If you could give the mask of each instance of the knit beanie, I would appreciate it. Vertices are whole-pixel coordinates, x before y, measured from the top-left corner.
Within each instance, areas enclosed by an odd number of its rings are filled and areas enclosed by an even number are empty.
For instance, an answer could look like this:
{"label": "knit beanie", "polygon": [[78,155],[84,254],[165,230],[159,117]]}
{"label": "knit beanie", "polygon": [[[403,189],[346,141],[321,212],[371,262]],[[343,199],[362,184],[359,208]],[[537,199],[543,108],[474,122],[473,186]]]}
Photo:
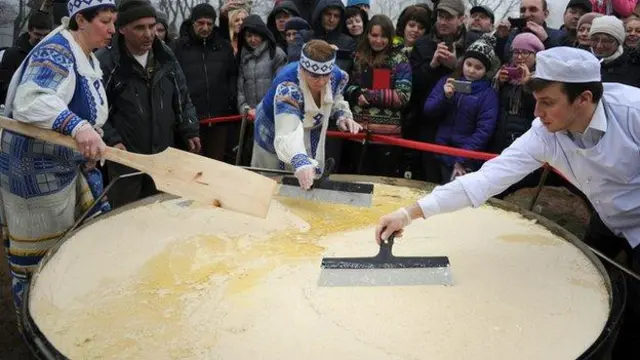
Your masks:
{"label": "knit beanie", "polygon": [[485,34],[480,37],[482,38],[477,40],[470,45],[466,51],[464,55],[463,61],[469,58],[473,58],[478,60],[482,62],[485,67],[487,73],[490,71],[496,56],[494,50],[496,43],[496,39],[493,35]]}
{"label": "knit beanie", "polygon": [[609,35],[615,38],[621,46],[624,42],[626,36],[623,22],[615,16],[606,15],[608,16],[604,16],[598,17],[593,20],[589,35],[592,36],[597,33],[601,33]]}
{"label": "knit beanie", "polygon": [[517,35],[512,42],[511,49],[514,50],[523,50],[530,51],[534,53],[545,50],[545,46],[537,36],[532,33],[524,32]]}
{"label": "knit beanie", "polygon": [[295,30],[299,31],[304,30],[310,30],[310,25],[303,19],[299,17],[291,17],[285,24],[285,32],[289,30]]}
{"label": "knit beanie", "polygon": [[156,18],[156,10],[151,4],[149,0],[121,0],[117,8],[117,25],[121,27],[140,19],[149,17]]}
{"label": "knit beanie", "polygon": [[580,29],[581,25],[584,24],[592,24],[592,23],[595,18],[603,16],[602,14],[595,12],[591,12],[583,15],[580,18],[577,25],[577,29]]}
{"label": "knit beanie", "polygon": [[190,18],[193,23],[202,18],[207,18],[211,19],[215,22],[217,15],[215,9],[210,5],[206,3],[202,3],[193,7]]}
{"label": "knit beanie", "polygon": [[353,6],[364,5],[370,6],[370,0],[348,0],[347,3],[347,7]]}
{"label": "knit beanie", "polygon": [[160,11],[156,11],[157,18],[157,22],[158,22],[164,25],[167,31],[169,30],[168,19],[168,15],[165,13]]}

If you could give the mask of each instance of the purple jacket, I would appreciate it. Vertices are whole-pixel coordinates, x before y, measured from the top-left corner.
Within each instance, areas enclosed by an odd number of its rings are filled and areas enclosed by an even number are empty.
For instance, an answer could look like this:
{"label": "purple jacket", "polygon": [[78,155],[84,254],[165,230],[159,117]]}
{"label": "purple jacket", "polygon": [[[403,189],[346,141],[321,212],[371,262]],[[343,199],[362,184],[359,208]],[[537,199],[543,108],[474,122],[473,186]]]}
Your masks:
{"label": "purple jacket", "polygon": [[[449,76],[444,76],[437,83],[424,105],[424,114],[429,119],[443,119],[439,126],[435,140],[437,144],[469,150],[482,151],[486,149],[496,127],[499,109],[498,93],[492,88],[490,80],[480,80],[472,82],[472,92],[468,94],[455,93],[451,99],[447,99],[444,94],[444,84]],[[456,163],[464,164],[470,159],[442,155],[437,158],[447,165],[452,166]]]}

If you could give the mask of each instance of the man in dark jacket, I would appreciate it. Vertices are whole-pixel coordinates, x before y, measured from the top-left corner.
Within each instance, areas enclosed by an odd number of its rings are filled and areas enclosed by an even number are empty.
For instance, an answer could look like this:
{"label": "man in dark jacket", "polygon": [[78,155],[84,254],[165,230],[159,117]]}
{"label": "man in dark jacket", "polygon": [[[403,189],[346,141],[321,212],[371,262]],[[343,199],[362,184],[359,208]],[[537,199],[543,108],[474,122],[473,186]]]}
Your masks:
{"label": "man in dark jacket", "polygon": [[[190,18],[183,28],[186,34],[174,42],[174,52],[185,74],[189,91],[199,120],[231,115],[236,113],[237,84],[237,66],[231,44],[217,33],[214,28],[216,13],[212,6],[208,4],[199,4],[193,8]],[[236,123],[225,123],[216,125],[204,125],[201,129],[204,156],[224,161],[225,153],[229,154],[227,143],[231,144],[238,139],[234,138]]]}
{"label": "man in dark jacket", "polygon": [[14,46],[5,50],[4,54],[0,63],[0,103],[4,103],[8,87],[12,77],[15,72],[31,50],[38,42],[48,35],[52,28],[51,17],[47,14],[36,10],[29,18],[28,23],[28,31],[19,36]]}
{"label": "man in dark jacket", "polygon": [[[177,61],[168,47],[155,37],[156,13],[148,0],[123,0],[118,7],[118,35],[114,37],[111,49],[102,49],[97,53],[104,75],[105,88],[110,108],[109,117],[103,128],[105,143],[120,149],[141,154],[156,154],[174,145],[174,133],[177,128],[192,152],[200,152],[200,144],[196,114],[188,93],[185,78]],[[156,193],[156,188],[150,177],[145,175],[120,179],[110,191],[109,197],[113,206],[117,207]],[[107,162],[108,175],[112,179],[135,170],[115,163]]]}
{"label": "man in dark jacket", "polygon": [[546,49],[562,45],[565,38],[563,31],[547,27],[546,22],[549,12],[547,0],[522,0],[520,10],[520,15],[526,22],[526,27],[511,29],[510,21],[504,21],[499,24],[496,33],[497,40],[496,49],[496,53],[504,64],[511,59],[511,44],[516,35],[526,31],[533,33],[542,41]]}
{"label": "man in dark jacket", "polygon": [[285,33],[285,25],[288,20],[293,17],[299,17],[300,13],[294,3],[288,0],[284,0],[275,4],[273,9],[269,15],[267,21],[267,26],[275,38],[277,44],[286,54],[288,45],[287,45]]}

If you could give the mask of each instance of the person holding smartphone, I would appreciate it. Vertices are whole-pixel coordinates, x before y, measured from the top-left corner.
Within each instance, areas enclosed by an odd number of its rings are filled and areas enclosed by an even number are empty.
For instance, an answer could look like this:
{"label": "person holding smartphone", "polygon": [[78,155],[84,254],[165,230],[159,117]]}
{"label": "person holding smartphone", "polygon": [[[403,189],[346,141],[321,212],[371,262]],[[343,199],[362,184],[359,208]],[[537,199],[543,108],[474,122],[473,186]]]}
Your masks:
{"label": "person holding smartphone", "polygon": [[516,36],[512,44],[512,57],[510,62],[502,66],[494,78],[494,84],[500,95],[500,111],[495,133],[490,146],[491,153],[500,153],[531,127],[531,120],[534,116],[535,104],[535,99],[532,94],[525,89],[524,85],[529,79],[535,68],[536,54],[545,49],[543,43],[532,33],[523,33]]}
{"label": "person holding smartphone", "polygon": [[499,23],[496,32],[497,41],[496,52],[503,63],[508,62],[511,57],[511,44],[516,36],[523,32],[530,32],[537,36],[543,43],[546,49],[562,45],[565,40],[565,35],[563,31],[555,29],[549,28],[546,22],[549,15],[547,0],[522,0],[520,8],[520,18],[506,20]]}
{"label": "person holding smartphone", "polygon": [[[530,129],[534,115],[536,102],[532,93],[526,89],[525,85],[535,70],[536,58],[537,53],[544,50],[544,45],[535,34],[523,33],[516,36],[512,44],[512,56],[511,61],[500,68],[494,79],[494,86],[499,91],[500,107],[498,119],[495,132],[489,144],[489,151],[493,153],[500,153]],[[496,197],[503,198],[521,188],[534,187],[538,184],[542,171],[538,169]]]}
{"label": "person holding smartphone", "polygon": [[[431,93],[424,106],[424,116],[430,119],[442,118],[435,139],[436,144],[476,151],[485,150],[494,131],[498,115],[498,97],[496,91],[492,88],[490,78],[486,75],[491,69],[495,55],[493,50],[496,39],[489,35],[483,35],[480,39],[473,43],[464,54],[462,66],[456,71],[461,75],[452,77],[446,76],[442,77]],[[436,158],[440,165],[441,174],[443,183],[449,182],[462,175],[475,170],[478,166],[477,162],[465,158],[439,154]]]}

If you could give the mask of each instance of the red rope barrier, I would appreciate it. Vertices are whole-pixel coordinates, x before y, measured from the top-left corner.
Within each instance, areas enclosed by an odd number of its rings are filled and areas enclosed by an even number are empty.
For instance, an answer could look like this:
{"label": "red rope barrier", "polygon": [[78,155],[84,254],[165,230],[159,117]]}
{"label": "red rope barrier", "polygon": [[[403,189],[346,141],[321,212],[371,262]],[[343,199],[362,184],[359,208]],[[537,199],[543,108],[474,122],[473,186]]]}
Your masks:
{"label": "red rope barrier", "polygon": [[[421,151],[479,160],[489,160],[498,156],[497,154],[467,150],[429,143],[409,140],[389,136],[372,134],[370,140],[376,142]],[[205,125],[209,125],[227,122],[238,121],[242,120],[242,115],[231,115],[233,116],[219,117],[200,120],[200,124]],[[335,131],[328,131],[327,136],[338,138],[353,140],[363,140],[367,135],[363,133],[353,134],[347,132]],[[552,170],[562,176],[556,169]],[[254,120],[249,117],[250,122]]]}
{"label": "red rope barrier", "polygon": [[231,116],[219,117],[211,118],[200,120],[200,124],[203,125],[209,125],[227,122],[241,121],[243,116],[239,115],[233,115]]}

